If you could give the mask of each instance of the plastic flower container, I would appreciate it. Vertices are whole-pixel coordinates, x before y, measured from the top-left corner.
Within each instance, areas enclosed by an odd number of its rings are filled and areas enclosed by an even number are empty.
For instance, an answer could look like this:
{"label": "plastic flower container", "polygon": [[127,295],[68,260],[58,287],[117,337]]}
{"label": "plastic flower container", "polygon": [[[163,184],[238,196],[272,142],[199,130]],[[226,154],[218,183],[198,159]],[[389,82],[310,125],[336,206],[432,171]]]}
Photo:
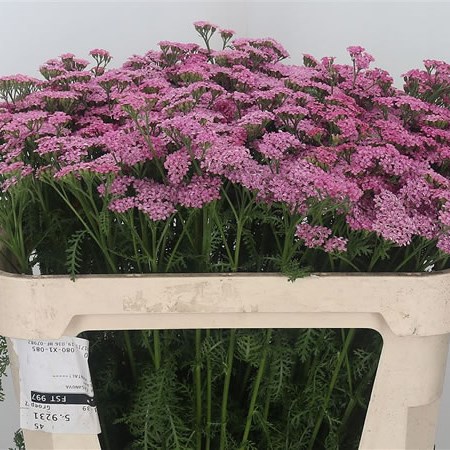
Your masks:
{"label": "plastic flower container", "polygon": [[[424,60],[425,69],[406,72],[403,90],[397,89],[387,71],[369,67],[374,58],[359,46],[348,47],[351,64],[338,64],[334,58],[305,55],[302,66],[281,63],[289,54],[273,39],[233,39],[233,32],[206,22],[194,24],[205,45],[160,41],[160,50],[129,58],[119,69],[106,69],[111,57],[106,50],[92,49],[93,65],[68,53],[39,67],[43,80],[21,75],[0,77],[0,239],[10,272],[28,274],[38,265],[43,276],[0,274],[0,335],[29,339],[59,338],[90,330],[196,330],[194,334],[173,332],[162,359],[159,333],[109,333],[96,333],[95,368],[116,367],[110,378],[123,389],[118,398],[103,389],[104,424],[125,426],[111,431],[117,449],[123,441],[141,448],[204,448],[287,448],[286,440],[309,449],[357,446],[347,426],[362,421],[362,392],[367,393],[380,347],[377,338],[370,342],[364,377],[355,368],[359,349],[352,340],[354,329],[374,329],[381,335],[384,343],[360,444],[361,449],[432,448],[450,331],[446,299],[450,249],[450,181],[448,171],[450,136],[450,65],[442,61]],[[276,361],[285,361],[287,343],[298,342],[303,329],[327,328],[334,337],[324,341],[323,354],[313,338],[305,359],[297,348],[290,353],[293,378],[282,374],[276,395],[270,384]],[[97,436],[53,434],[25,430],[27,449],[98,449]],[[250,357],[241,357],[236,329],[243,329],[254,342]],[[305,372],[317,362],[317,357],[330,384],[316,389],[316,376]],[[297,338],[272,340],[272,329],[299,329]],[[172,404],[150,396],[173,383]],[[173,423],[169,403],[182,430],[182,446]],[[214,50],[210,44],[215,32],[222,40],[222,49]],[[230,387],[235,359],[235,383],[244,386],[235,394]],[[238,407],[232,421],[228,414],[228,400]],[[12,351],[11,357],[16,379],[21,370]],[[290,414],[293,403],[299,411],[295,421]],[[261,422],[254,420],[256,410],[263,411]],[[213,381],[223,376],[223,388]]]}
{"label": "plastic flower container", "polygon": [[[285,277],[274,274],[98,276],[80,276],[75,283],[63,276],[20,276],[2,272],[0,276],[1,289],[0,300],[0,334],[10,337],[33,339],[50,339],[75,335],[86,330],[229,328],[368,328],[378,331],[383,339],[383,348],[360,443],[360,449],[394,448],[399,449],[433,449],[438,412],[444,377],[450,330],[449,309],[447,298],[450,280],[449,272],[429,274],[315,274],[288,284]],[[27,450],[48,449],[100,449],[96,436],[50,434],[24,430]],[[15,356],[11,355],[15,379],[20,368],[14,366]]]}

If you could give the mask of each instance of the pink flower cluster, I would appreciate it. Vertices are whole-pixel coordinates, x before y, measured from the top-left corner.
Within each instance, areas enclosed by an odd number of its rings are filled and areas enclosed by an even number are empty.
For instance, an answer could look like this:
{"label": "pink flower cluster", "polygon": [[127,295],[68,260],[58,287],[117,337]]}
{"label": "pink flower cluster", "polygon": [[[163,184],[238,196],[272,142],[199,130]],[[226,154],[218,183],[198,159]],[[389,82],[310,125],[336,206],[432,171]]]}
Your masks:
{"label": "pink flower cluster", "polygon": [[[221,197],[223,185],[230,183],[255,192],[259,201],[269,206],[282,204],[301,219],[309,216],[309,206],[330,200],[337,206],[351,230],[368,230],[400,246],[409,244],[414,236],[435,239],[441,249],[450,253],[450,231],[447,202],[450,198],[450,93],[450,65],[440,61],[425,61],[425,70],[412,70],[406,74],[404,91],[394,88],[388,72],[370,66],[374,59],[361,47],[348,47],[352,65],[337,64],[333,58],[316,59],[306,54],[304,66],[289,65],[279,62],[288,56],[283,47],[272,39],[231,39],[234,33],[206,22],[197,22],[194,27],[207,40],[217,29],[226,43],[221,50],[204,49],[196,45],[161,41],[159,50],[130,58],[120,69],[109,70],[105,68],[111,57],[107,51],[98,49],[90,51],[96,63],[90,70],[86,62],[69,53],[40,67],[45,81],[18,76],[0,78],[0,178],[6,190],[26,176],[40,177],[44,171],[62,177],[89,171],[98,175],[98,194],[109,197],[111,210],[121,213],[133,208],[143,211],[153,220],[165,220],[180,207],[198,208]],[[345,251],[348,240],[332,234],[332,229],[308,222],[298,225],[297,235],[307,247],[319,247],[328,252]]]}

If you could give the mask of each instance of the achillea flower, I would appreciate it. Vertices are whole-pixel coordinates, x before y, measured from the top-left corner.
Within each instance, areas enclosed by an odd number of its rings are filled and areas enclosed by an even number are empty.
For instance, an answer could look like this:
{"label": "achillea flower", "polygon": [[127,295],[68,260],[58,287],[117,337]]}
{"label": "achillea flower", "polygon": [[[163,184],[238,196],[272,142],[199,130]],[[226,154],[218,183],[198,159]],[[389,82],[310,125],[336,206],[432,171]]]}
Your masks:
{"label": "achillea flower", "polygon": [[266,111],[253,111],[246,114],[237,123],[238,125],[246,127],[250,127],[254,126],[259,127],[262,129],[266,128],[267,123],[271,121],[275,116],[271,113]]}
{"label": "achillea flower", "polygon": [[[450,198],[450,181],[446,164],[450,156],[450,98],[446,92],[450,67],[446,62],[425,60],[425,69],[406,73],[404,92],[392,87],[392,77],[383,70],[369,68],[373,58],[361,47],[349,47],[352,64],[337,64],[334,58],[317,59],[305,54],[304,66],[280,64],[288,53],[273,39],[237,39],[225,45],[234,33],[230,30],[219,30],[224,40],[224,50],[212,50],[209,39],[218,27],[207,22],[196,22],[196,27],[205,40],[206,49],[195,44],[161,41],[159,51],[152,50],[141,56],[134,55],[119,69],[107,70],[106,65],[111,58],[107,50],[95,49],[90,52],[98,66],[89,71],[85,62],[68,53],[44,64],[41,69],[46,82],[19,75],[0,78],[0,152],[1,182],[6,189],[28,174],[79,177],[94,174],[99,186],[98,195],[109,196],[111,210],[120,212],[138,208],[152,220],[167,220],[178,207],[197,208],[219,198],[222,186],[248,190],[268,209],[281,207],[293,214],[307,216],[311,206],[332,203],[337,209],[331,213],[324,205],[324,214],[344,215],[351,234],[356,230],[373,232],[398,245],[407,245],[415,236],[438,241],[439,248],[450,250],[445,232],[450,222],[445,204]],[[296,235],[305,240],[305,245],[331,252],[346,251],[346,238],[333,236],[330,230],[302,223]]]}
{"label": "achillea flower", "polygon": [[188,53],[196,51],[200,47],[196,44],[192,43],[183,43],[168,41],[159,41],[158,46],[164,51],[168,51],[175,52]]}
{"label": "achillea flower", "polygon": [[321,226],[312,226],[305,222],[297,225],[295,235],[304,241],[304,245],[309,248],[315,248],[323,246],[327,241],[332,232],[329,228]]}
{"label": "achillea flower", "polygon": [[450,229],[450,210],[447,205],[443,205],[445,206],[439,211],[439,220],[441,224]]}
{"label": "achillea flower", "polygon": [[25,165],[22,161],[17,161],[10,163],[0,162],[0,174],[4,175],[5,174],[16,173],[23,169]]}
{"label": "achillea flower", "polygon": [[228,122],[231,122],[236,117],[237,113],[237,107],[234,101],[231,99],[220,98],[215,102],[213,107],[215,111],[220,112]]}
{"label": "achillea flower", "polygon": [[376,217],[372,225],[372,229],[384,238],[402,246],[410,244],[412,237],[417,233],[417,227],[400,198],[391,192],[387,191],[383,191],[374,198],[375,213]]}
{"label": "achillea flower", "polygon": [[110,53],[106,50],[96,48],[98,49],[92,49],[88,54],[94,57],[100,57],[104,59],[107,59],[111,57]]}
{"label": "achillea flower", "polygon": [[42,82],[39,80],[34,78],[27,75],[19,74],[14,74],[16,75],[1,76],[0,79],[0,83],[4,84],[8,83],[15,84],[26,84],[30,83],[35,84],[39,84]]}
{"label": "achillea flower", "polygon": [[214,31],[219,28],[218,26],[207,21],[197,21],[193,23],[194,26],[197,31],[201,30],[202,31],[207,31],[214,30]]}
{"label": "achillea flower", "polygon": [[214,200],[220,199],[220,189],[222,182],[219,177],[203,176],[194,175],[190,183],[186,185],[181,185],[177,187],[176,199],[178,203],[185,207],[194,208],[200,208]]}
{"label": "achillea flower", "polygon": [[168,173],[168,178],[171,184],[179,184],[187,174],[189,169],[191,165],[191,157],[187,151],[184,147],[179,150],[168,155],[165,160],[164,165]]}
{"label": "achillea flower", "polygon": [[445,253],[450,254],[450,236],[448,232],[440,235],[437,241],[437,248],[444,252]]}
{"label": "achillea flower", "polygon": [[270,38],[254,39],[244,38],[233,40],[233,45],[236,49],[245,51],[250,52],[255,52],[251,48],[260,50],[259,54],[264,56],[264,59],[268,62],[277,62],[288,57],[289,57],[289,53],[285,50],[281,44]]}
{"label": "achillea flower", "polygon": [[132,186],[136,178],[127,176],[116,176],[111,182],[107,184],[105,183],[99,186],[97,190],[102,197],[108,194],[115,197],[117,196],[121,197],[125,195],[130,186]]}
{"label": "achillea flower", "polygon": [[119,213],[124,213],[129,210],[134,209],[136,206],[136,199],[132,197],[127,197],[123,198],[120,198],[112,200],[108,206],[109,210]]}
{"label": "achillea flower", "polygon": [[145,213],[152,221],[165,220],[176,211],[175,205],[176,195],[172,187],[169,187],[150,180],[136,180],[133,184],[136,194],[134,198],[134,204],[137,209]]}
{"label": "achillea flower", "polygon": [[367,69],[369,67],[370,63],[374,61],[373,56],[367,53],[363,47],[357,46],[351,46],[346,49],[350,55],[356,66],[357,70]]}
{"label": "achillea flower", "polygon": [[276,133],[267,133],[263,136],[262,141],[257,144],[258,151],[262,154],[267,158],[272,159],[278,159],[282,158],[287,151],[297,149],[300,145],[299,140],[293,135],[287,132],[278,132]]}
{"label": "achillea flower", "polygon": [[225,174],[227,169],[238,170],[246,160],[250,159],[251,157],[249,149],[243,146],[234,145],[227,141],[220,141],[215,143],[209,148],[206,150],[202,166],[208,172],[214,174],[221,175]]}
{"label": "achillea flower", "polygon": [[344,238],[340,237],[332,237],[327,240],[323,246],[324,250],[328,253],[339,252],[344,252],[347,250],[347,246],[348,240]]}
{"label": "achillea flower", "polygon": [[235,31],[234,31],[230,29],[224,29],[220,28],[219,30],[221,37],[225,43],[225,44],[235,35]]}

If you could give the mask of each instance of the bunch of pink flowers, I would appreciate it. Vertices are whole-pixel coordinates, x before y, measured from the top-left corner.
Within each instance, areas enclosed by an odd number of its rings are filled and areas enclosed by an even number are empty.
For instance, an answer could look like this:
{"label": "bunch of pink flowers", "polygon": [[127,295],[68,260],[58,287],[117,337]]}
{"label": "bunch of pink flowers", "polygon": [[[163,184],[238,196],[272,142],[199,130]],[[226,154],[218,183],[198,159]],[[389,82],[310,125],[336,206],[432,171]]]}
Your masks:
{"label": "bunch of pink flowers", "polygon": [[[337,64],[333,58],[318,59],[304,54],[304,66],[290,65],[280,62],[289,55],[280,44],[271,39],[232,39],[233,33],[206,22],[199,22],[194,25],[206,42],[206,47],[166,41],[160,43],[160,50],[132,57],[119,69],[106,69],[111,57],[106,50],[93,49],[94,66],[68,53],[44,64],[40,69],[44,81],[21,75],[0,78],[0,178],[3,191],[29,177],[51,176],[55,179],[91,173],[97,175],[97,195],[109,198],[109,209],[121,213],[134,209],[142,211],[153,221],[165,220],[179,208],[200,208],[222,197],[224,185],[232,184],[255,193],[257,201],[268,206],[282,205],[299,218],[296,235],[308,247],[319,247],[328,252],[345,252],[347,240],[327,225],[312,222],[308,217],[311,205],[327,202],[335,204],[350,230],[373,232],[399,246],[408,245],[415,236],[436,241],[439,249],[450,254],[450,112],[450,64],[438,61],[425,61],[425,71],[414,70],[405,75],[405,91],[396,89],[389,74],[385,70],[369,67],[374,58],[361,47],[349,47],[352,65]],[[216,31],[223,38],[223,50],[211,50],[210,38]]]}

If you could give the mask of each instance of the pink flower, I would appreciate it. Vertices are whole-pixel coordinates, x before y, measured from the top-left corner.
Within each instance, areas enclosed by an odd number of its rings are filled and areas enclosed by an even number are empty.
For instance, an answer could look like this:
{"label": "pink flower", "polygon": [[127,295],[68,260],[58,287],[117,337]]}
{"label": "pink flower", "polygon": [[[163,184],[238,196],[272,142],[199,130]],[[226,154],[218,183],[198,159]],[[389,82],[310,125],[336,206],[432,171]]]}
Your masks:
{"label": "pink flower", "polygon": [[220,198],[220,188],[222,184],[220,178],[216,177],[194,175],[190,183],[186,185],[182,185],[177,188],[177,202],[186,207],[197,208],[203,207],[204,205]]}
{"label": "pink flower", "polygon": [[[311,205],[324,209],[324,215],[344,215],[350,230],[372,232],[398,245],[408,245],[415,236],[437,242],[440,249],[448,248],[446,234],[450,219],[445,203],[450,200],[450,180],[447,163],[450,158],[450,100],[446,90],[449,84],[450,65],[441,61],[425,60],[425,70],[414,70],[406,73],[404,91],[395,88],[387,71],[369,68],[373,58],[360,46],[348,47],[353,64],[336,64],[334,58],[317,59],[304,54],[304,66],[281,64],[288,52],[273,39],[237,39],[228,45],[233,36],[232,30],[220,30],[224,49],[217,51],[210,49],[209,40],[218,27],[208,22],[196,22],[195,26],[206,42],[206,49],[194,43],[160,42],[160,49],[133,56],[120,68],[107,70],[106,65],[111,58],[107,50],[95,49],[90,52],[98,66],[86,71],[86,62],[68,53],[41,66],[45,82],[19,75],[0,78],[0,181],[6,189],[28,175],[76,176],[95,174],[99,194],[111,201],[110,208],[118,213],[137,208],[153,220],[167,220],[179,208],[198,208],[219,198],[223,189],[249,190],[265,208],[280,208],[293,214],[311,218]],[[297,227],[297,237],[305,241],[305,246],[331,252],[346,251],[346,238],[334,236],[330,228],[302,223]]]}
{"label": "pink flower", "polygon": [[136,204],[136,202],[134,198],[130,197],[124,197],[126,198],[122,198],[116,199],[111,201],[108,207],[111,211],[117,212],[120,213],[124,213],[129,210],[135,208]]}
{"label": "pink flower", "polygon": [[174,204],[176,198],[173,189],[150,180],[135,180],[133,186],[136,192],[134,199],[134,204],[137,209],[148,215],[150,219],[154,221],[165,220],[176,211]]}
{"label": "pink flower", "polygon": [[393,242],[400,246],[409,245],[413,236],[417,231],[417,226],[412,219],[402,201],[394,194],[388,191],[384,191],[375,197],[375,219],[371,228],[378,233],[384,238]]}
{"label": "pink flower", "polygon": [[191,158],[186,149],[187,148],[182,148],[175,152],[168,155],[165,160],[164,165],[168,172],[168,177],[169,181],[173,184],[177,184],[181,183],[182,179],[186,176],[191,165]]}
{"label": "pink flower", "polygon": [[299,238],[303,240],[306,247],[311,248],[321,247],[326,243],[328,238],[331,234],[331,229],[321,226],[312,226],[305,222],[298,225],[297,226],[295,235]]}
{"label": "pink flower", "polygon": [[219,29],[220,34],[223,40],[224,40],[228,41],[234,34],[235,36],[235,31],[234,31],[230,29],[221,29],[223,28]]}
{"label": "pink flower", "polygon": [[98,191],[102,197],[108,194],[114,196],[124,196],[126,193],[129,187],[133,185],[135,178],[131,177],[118,176],[114,178],[112,182],[109,185],[103,184],[98,187]]}
{"label": "pink flower", "polygon": [[263,137],[262,141],[258,145],[258,151],[266,157],[270,159],[279,159],[283,157],[285,153],[290,149],[294,150],[298,148],[300,144],[297,138],[293,135],[289,133],[285,132],[278,132],[276,133],[266,133]]}
{"label": "pink flower", "polygon": [[352,46],[347,48],[347,52],[348,51],[358,70],[366,69],[369,67],[370,63],[374,61],[373,56],[367,53],[363,47],[357,46]]}
{"label": "pink flower", "polygon": [[202,163],[202,168],[206,169],[209,173],[220,175],[226,174],[228,169],[235,170],[240,168],[246,160],[250,159],[250,153],[249,149],[243,146],[234,145],[227,141],[221,141],[213,144],[205,153],[204,161]]}
{"label": "pink flower", "polygon": [[211,23],[207,21],[197,21],[193,23],[193,24],[196,29],[205,30],[209,31],[210,30],[215,30],[219,28],[218,26]]}
{"label": "pink flower", "polygon": [[101,49],[92,49],[88,54],[94,57],[99,57],[104,59],[108,59],[111,57],[109,52],[107,50]]}
{"label": "pink flower", "polygon": [[445,206],[439,211],[439,220],[441,223],[441,224],[450,229],[450,211],[448,206],[447,205],[443,205]]}
{"label": "pink flower", "polygon": [[340,252],[346,252],[348,240],[344,238],[340,237],[331,237],[326,241],[324,245],[324,249],[327,253]]}
{"label": "pink flower", "polygon": [[447,233],[440,236],[439,237],[437,243],[437,248],[441,250],[445,253],[450,254],[450,237]]}

